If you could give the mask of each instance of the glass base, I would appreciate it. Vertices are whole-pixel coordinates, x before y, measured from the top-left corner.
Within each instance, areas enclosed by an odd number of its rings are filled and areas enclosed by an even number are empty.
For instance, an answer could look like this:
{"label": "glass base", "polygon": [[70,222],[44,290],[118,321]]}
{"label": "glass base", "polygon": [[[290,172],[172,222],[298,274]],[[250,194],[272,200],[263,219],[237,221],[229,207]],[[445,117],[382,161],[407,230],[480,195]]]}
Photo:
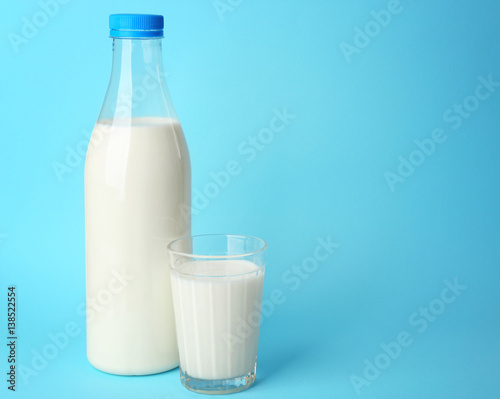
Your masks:
{"label": "glass base", "polygon": [[180,377],[182,385],[191,391],[203,394],[226,394],[235,393],[247,389],[254,383],[256,374],[254,369],[247,374],[242,376],[226,379],[213,380],[199,379],[191,377],[180,367]]}

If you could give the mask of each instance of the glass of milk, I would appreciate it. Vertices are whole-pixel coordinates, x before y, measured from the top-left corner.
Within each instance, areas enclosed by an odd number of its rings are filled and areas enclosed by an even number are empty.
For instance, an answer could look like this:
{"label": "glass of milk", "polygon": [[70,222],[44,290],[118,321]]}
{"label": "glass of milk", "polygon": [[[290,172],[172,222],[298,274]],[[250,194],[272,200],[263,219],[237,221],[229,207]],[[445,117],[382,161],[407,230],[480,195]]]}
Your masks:
{"label": "glass of milk", "polygon": [[253,236],[214,234],[188,237],[175,240],[168,245],[170,259],[172,292],[180,361],[180,371],[181,383],[188,389],[199,393],[214,394],[221,394],[237,392],[248,388],[255,381],[257,352],[263,287],[267,248],[266,242]]}

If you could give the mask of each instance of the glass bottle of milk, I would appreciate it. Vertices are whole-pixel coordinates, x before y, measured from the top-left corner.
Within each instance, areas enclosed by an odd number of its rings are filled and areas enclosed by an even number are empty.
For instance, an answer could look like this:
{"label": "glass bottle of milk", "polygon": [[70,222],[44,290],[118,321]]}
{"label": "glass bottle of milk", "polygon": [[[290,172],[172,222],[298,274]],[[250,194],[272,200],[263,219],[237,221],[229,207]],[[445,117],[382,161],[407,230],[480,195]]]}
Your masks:
{"label": "glass bottle of milk", "polygon": [[140,375],[158,373],[177,367],[179,362],[170,285],[170,278],[166,246],[173,239],[190,235],[191,181],[190,161],[185,139],[170,98],[163,71],[161,43],[163,35],[163,17],[159,15],[127,14],[110,15],[110,35],[113,39],[113,56],[111,77],[99,117],[91,137],[86,158],[85,171],[86,280],[87,286],[87,356],[91,364],[98,369],[109,373],[125,375]]}

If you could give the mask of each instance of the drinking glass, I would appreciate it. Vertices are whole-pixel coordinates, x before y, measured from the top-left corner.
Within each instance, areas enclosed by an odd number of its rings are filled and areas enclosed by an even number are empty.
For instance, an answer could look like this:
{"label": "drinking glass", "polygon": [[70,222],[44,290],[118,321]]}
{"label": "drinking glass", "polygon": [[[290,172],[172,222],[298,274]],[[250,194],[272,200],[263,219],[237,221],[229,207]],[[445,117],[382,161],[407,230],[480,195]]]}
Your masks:
{"label": "drinking glass", "polygon": [[172,292],[180,361],[180,373],[181,383],[188,389],[199,393],[218,394],[238,392],[251,386],[255,380],[257,352],[267,248],[266,242],[256,237],[239,235],[211,234],[186,237],[173,241],[168,246],[170,258]]}

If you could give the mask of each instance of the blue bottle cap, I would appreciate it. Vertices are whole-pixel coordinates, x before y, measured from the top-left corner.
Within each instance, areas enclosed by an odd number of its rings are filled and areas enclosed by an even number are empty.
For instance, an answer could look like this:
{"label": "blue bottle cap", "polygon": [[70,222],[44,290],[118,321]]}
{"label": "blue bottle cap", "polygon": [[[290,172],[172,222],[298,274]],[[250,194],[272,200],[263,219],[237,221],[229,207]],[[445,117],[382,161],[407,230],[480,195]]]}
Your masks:
{"label": "blue bottle cap", "polygon": [[115,38],[159,38],[163,37],[164,19],[162,15],[142,14],[111,14],[109,17],[110,37]]}

